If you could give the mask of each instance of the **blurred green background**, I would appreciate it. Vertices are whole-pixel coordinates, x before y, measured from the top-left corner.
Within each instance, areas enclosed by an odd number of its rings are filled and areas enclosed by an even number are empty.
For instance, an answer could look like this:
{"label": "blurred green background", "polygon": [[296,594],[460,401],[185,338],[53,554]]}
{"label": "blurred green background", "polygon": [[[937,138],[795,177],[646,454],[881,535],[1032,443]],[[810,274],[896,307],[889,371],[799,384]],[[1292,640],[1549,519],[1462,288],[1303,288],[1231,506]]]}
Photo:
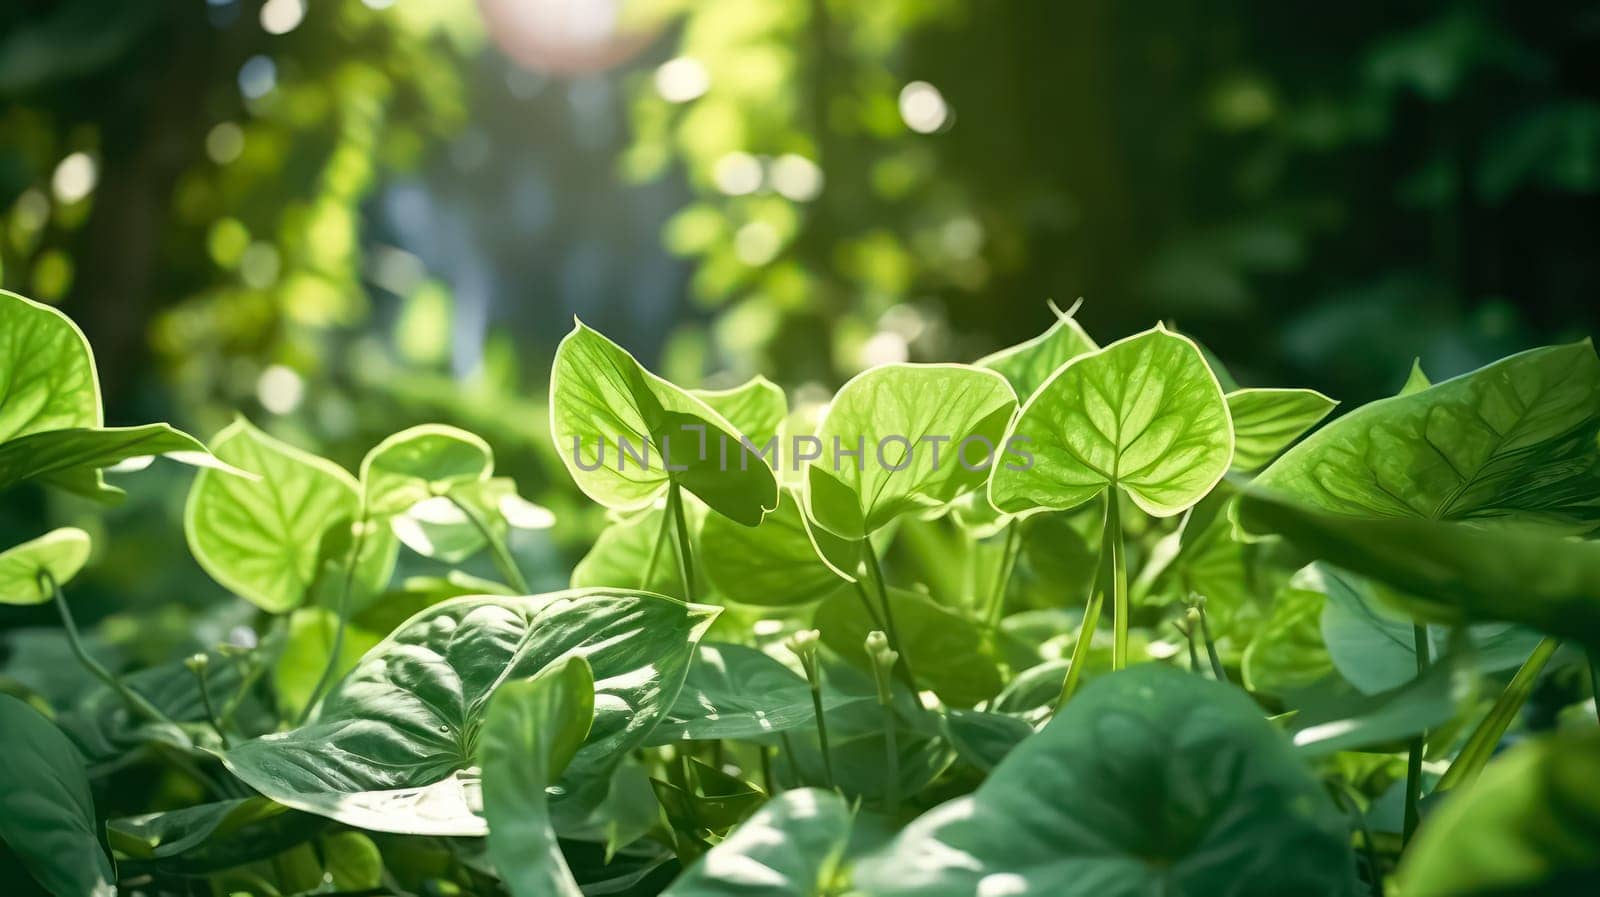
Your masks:
{"label": "blurred green background", "polygon": [[[207,436],[237,413],[351,466],[380,437],[415,422],[442,420],[484,433],[526,493],[577,525],[518,548],[541,586],[559,586],[600,516],[579,501],[548,445],[544,392],[550,354],[577,314],[680,383],[719,386],[763,372],[803,400],[876,361],[968,360],[1044,329],[1053,298],[1104,342],[1165,319],[1207,343],[1246,385],[1311,385],[1351,404],[1396,390],[1415,355],[1437,379],[1530,345],[1589,336],[1600,318],[1600,2],[1352,2],[1322,5],[1183,0],[12,0],[0,6],[0,285],[60,306],[84,327],[98,355],[110,424],[168,420]],[[219,592],[187,558],[178,521],[189,474],[161,464],[124,482],[130,501],[110,511],[41,492],[14,495],[0,514],[0,542],[8,545],[66,521],[111,534],[83,591],[134,651],[167,654],[154,623],[190,626],[182,606],[212,606]]]}

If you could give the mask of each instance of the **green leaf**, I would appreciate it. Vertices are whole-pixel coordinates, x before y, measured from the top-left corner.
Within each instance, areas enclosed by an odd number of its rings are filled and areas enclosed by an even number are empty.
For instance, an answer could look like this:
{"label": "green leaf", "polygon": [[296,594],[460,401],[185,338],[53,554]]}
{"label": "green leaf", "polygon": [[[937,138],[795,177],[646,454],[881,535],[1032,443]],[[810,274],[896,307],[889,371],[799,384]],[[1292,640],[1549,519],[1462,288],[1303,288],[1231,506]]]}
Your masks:
{"label": "green leaf", "polygon": [[854,813],[839,794],[814,788],[793,789],[774,797],[687,870],[664,893],[664,897],[743,897],[758,894],[768,897],[823,897],[833,894],[851,832]]}
{"label": "green leaf", "polygon": [[389,436],[367,453],[361,465],[360,480],[365,491],[367,513],[375,518],[402,513],[422,501],[447,494],[459,487],[487,480],[493,472],[492,450],[479,436],[457,428],[436,423],[413,427]]}
{"label": "green leaf", "polygon": [[1415,358],[1406,380],[1398,395],[1407,396],[1427,389],[1433,385],[1431,380],[1424,371],[1420,362],[1420,358]]}
{"label": "green leaf", "polygon": [[296,811],[259,796],[199,805],[182,809],[107,821],[107,840],[120,859],[183,875],[201,875],[264,859],[314,837],[329,824],[320,817]]}
{"label": "green leaf", "polygon": [[1438,622],[1502,621],[1523,624],[1546,633],[1592,645],[1600,644],[1600,543],[1556,537],[1543,527],[1533,529],[1503,525],[1489,528],[1467,523],[1406,519],[1366,519],[1330,513],[1254,490],[1241,497],[1240,522],[1249,531],[1279,534],[1313,556],[1396,589],[1393,599],[1413,615]]}
{"label": "green leaf", "polygon": [[114,897],[116,876],[109,858],[99,842],[93,801],[80,754],[63,733],[31,707],[10,695],[0,695],[0,730],[5,733],[4,750],[0,750],[0,836],[38,883],[56,897]]}
{"label": "green leaf", "polygon": [[1476,676],[1470,665],[1458,655],[1446,655],[1417,676],[1414,667],[1411,679],[1393,689],[1376,694],[1340,694],[1302,706],[1294,721],[1297,729],[1293,737],[1296,747],[1308,756],[1325,756],[1339,751],[1382,747],[1439,727],[1455,718],[1460,709],[1476,696]]}
{"label": "green leaf", "polygon": [[1145,512],[1158,517],[1173,516],[1203,498],[1225,474],[1233,457],[1234,437],[1222,389],[1193,341],[1159,326],[1068,362],[1031,396],[1007,432],[1007,442],[1018,444],[1033,456],[1031,465],[1004,463],[997,467],[988,487],[991,502],[1003,512],[1016,513],[1038,509],[1063,510],[1081,505],[1109,488],[1121,488]]}
{"label": "green leaf", "polygon": [[90,348],[76,324],[57,310],[8,291],[0,290],[0,329],[7,337],[0,345],[0,431],[0,443],[43,431],[102,426],[103,422],[97,376]]}
{"label": "green leaf", "polygon": [[1515,747],[1489,766],[1473,787],[1453,789],[1439,807],[1425,819],[1400,865],[1399,878],[1406,897],[1458,897],[1462,895],[1563,895],[1593,893],[1600,880],[1600,793],[1593,784],[1600,779],[1600,730],[1593,728],[1556,734]]}
{"label": "green leaf", "polygon": [[339,893],[352,893],[378,889],[382,883],[383,869],[383,858],[376,844],[362,832],[344,831],[325,836],[318,841],[318,848],[322,857],[324,876],[333,891]]}
{"label": "green leaf", "polygon": [[964,760],[983,772],[990,772],[1018,745],[1034,733],[1033,726],[1016,716],[1000,713],[955,709],[939,717],[941,731]]}
{"label": "green leaf", "polygon": [[[785,490],[778,506],[755,528],[740,526],[716,515],[707,516],[700,535],[701,558],[707,575],[720,594],[737,603],[768,607],[783,607],[817,602],[847,584],[845,580],[822,558],[800,508],[800,497],[790,490]],[[820,538],[839,541],[822,530]]]}
{"label": "green leaf", "polygon": [[587,742],[567,770],[557,810],[581,818],[602,799],[613,767],[632,749],[642,744],[676,699],[694,649],[718,610],[625,590],[584,590],[518,597],[469,596],[439,603],[414,616],[368,653],[323,700],[306,726],[237,745],[223,759],[239,778],[278,802],[366,829],[401,833],[468,836],[484,834],[484,821],[475,809],[479,790],[473,774],[486,707],[499,684],[531,676],[562,656],[580,652],[592,666],[597,684],[595,720]]}
{"label": "green leaf", "polygon": [[[1364,693],[1373,694],[1393,689],[1414,678],[1418,669],[1412,620],[1390,608],[1397,599],[1380,597],[1378,585],[1331,566],[1316,563],[1306,570],[1316,579],[1313,586],[1329,597],[1321,615],[1321,633],[1328,653],[1341,675]],[[1487,674],[1516,667],[1531,653],[1541,638],[1536,633],[1507,624],[1489,623],[1469,627],[1467,633],[1478,668]],[[1450,631],[1442,626],[1428,626],[1428,635],[1433,657],[1442,656]]]}
{"label": "green leaf", "polygon": [[547,510],[524,500],[516,494],[515,483],[508,478],[494,477],[457,484],[447,494],[427,498],[388,518],[390,529],[410,549],[421,555],[447,563],[459,563],[489,545],[485,535],[468,514],[469,509],[500,539],[506,538],[509,526],[531,522],[539,525],[525,528],[546,528],[555,522]]}
{"label": "green leaf", "polygon": [[300,605],[317,572],[317,562],[323,534],[335,521],[356,519],[360,505],[356,480],[335,464],[270,437],[241,418],[216,435],[211,450],[221,460],[261,477],[256,481],[202,469],[191,487],[185,513],[185,531],[192,555],[215,581],[269,613],[283,613]]}
{"label": "green leaf", "polygon": [[128,459],[160,455],[199,467],[218,469],[233,475],[250,476],[214,458],[198,440],[163,423],[123,428],[74,428],[36,432],[0,444],[0,490],[30,479],[38,478],[77,492],[77,480]]}
{"label": "green leaf", "polygon": [[724,390],[691,389],[686,392],[699,399],[727,420],[759,448],[778,435],[778,430],[788,412],[787,399],[783,389],[765,378],[759,375],[739,386]]}
{"label": "green leaf", "polygon": [[998,371],[1009,382],[1018,398],[1024,400],[1031,395],[1059,368],[1070,360],[1099,348],[1083,329],[1069,311],[1065,316],[1059,314],[1055,323],[1043,333],[1027,341],[998,351],[975,362],[976,366]]}
{"label": "green leaf", "polygon": [[[891,588],[888,593],[899,632],[899,646],[922,686],[933,691],[951,706],[969,707],[1000,692],[1003,682],[982,630],[966,618],[919,593]],[[851,590],[838,592],[818,606],[815,622],[824,644],[862,670],[872,669],[863,644],[868,633],[881,627],[868,614],[858,592]]]}
{"label": "green leaf", "polygon": [[[661,745],[683,740],[750,739],[813,725],[815,714],[809,684],[786,666],[758,649],[733,644],[705,643],[698,648],[683,687],[669,715],[652,733],[648,743]],[[828,711],[867,700],[865,696],[844,695],[825,688],[823,710]]]}
{"label": "green leaf", "polygon": [[1257,485],[1328,512],[1367,517],[1439,519],[1508,519],[1554,523],[1582,532],[1600,522],[1600,464],[1595,463],[1600,422],[1600,360],[1588,342],[1530,350],[1419,392],[1377,401],[1354,410],[1288,451],[1256,479]]}
{"label": "green leaf", "polygon": [[1334,667],[1321,637],[1319,619],[1326,601],[1325,594],[1305,581],[1303,575],[1297,574],[1288,586],[1279,590],[1268,618],[1248,644],[1242,657],[1241,670],[1246,687],[1251,691],[1282,695],[1310,687],[1334,673]]}
{"label": "green leaf", "polygon": [[1235,434],[1235,450],[1232,468],[1239,471],[1253,471],[1265,465],[1296,440],[1328,415],[1338,403],[1317,391],[1306,389],[1242,389],[1227,393],[1226,399]]}
{"label": "green leaf", "polygon": [[1020,744],[975,792],[938,806],[908,825],[888,847],[858,863],[854,886],[877,897],[1003,894],[1013,897],[1098,897],[1110,894],[1226,894],[1238,897],[1280,897],[1288,894],[1355,895],[1354,866],[1346,821],[1260,710],[1237,689],[1157,664],[1144,664],[1092,680],[1042,731]]}
{"label": "green leaf", "polygon": [[804,496],[807,513],[817,525],[845,539],[861,539],[905,513],[936,509],[981,486],[1002,449],[1001,436],[1016,406],[1015,395],[1002,375],[987,369],[951,364],[894,364],[872,368],[851,379],[836,394],[815,433],[821,456],[808,465]]}
{"label": "green leaf", "polygon": [[[777,502],[777,482],[766,462],[743,451],[737,428],[700,399],[644,369],[628,352],[578,321],[557,349],[550,384],[551,431],[558,451],[581,491],[600,504],[626,512],[648,507],[674,480],[718,512],[746,525],[755,526]],[[646,459],[645,464],[623,454],[623,439]],[[685,468],[669,472],[668,465]]]}
{"label": "green leaf", "polygon": [[57,586],[64,586],[80,571],[89,558],[91,546],[89,535],[81,529],[65,526],[0,553],[0,604],[29,605],[52,601],[53,593],[40,582],[40,574],[47,571]]}
{"label": "green leaf", "polygon": [[484,815],[488,824],[488,852],[513,897],[582,897],[562,855],[551,820],[546,789],[554,785],[587,738],[595,715],[595,684],[591,669],[580,655],[555,660],[530,678],[506,683],[492,696],[484,725],[482,752]]}

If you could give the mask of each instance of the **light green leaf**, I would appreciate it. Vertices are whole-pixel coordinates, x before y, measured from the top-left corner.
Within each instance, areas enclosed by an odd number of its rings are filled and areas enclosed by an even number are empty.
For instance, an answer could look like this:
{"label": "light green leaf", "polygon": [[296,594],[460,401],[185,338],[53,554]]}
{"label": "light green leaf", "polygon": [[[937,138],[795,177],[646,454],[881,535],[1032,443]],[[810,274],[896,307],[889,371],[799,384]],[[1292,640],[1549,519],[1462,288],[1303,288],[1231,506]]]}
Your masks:
{"label": "light green leaf", "polygon": [[560,657],[528,679],[505,683],[491,698],[484,725],[482,753],[484,815],[488,823],[488,853],[513,897],[581,897],[581,892],[563,858],[551,820],[546,788],[552,787],[587,738],[595,715],[595,684],[590,667],[580,655]]}
{"label": "light green leaf", "polygon": [[1294,744],[1307,756],[1326,756],[1339,751],[1365,748],[1378,750],[1444,725],[1476,697],[1476,675],[1461,655],[1447,655],[1419,674],[1393,689],[1370,695],[1343,693],[1301,706],[1295,720]]}
{"label": "light green leaf", "polygon": [[402,513],[420,502],[439,496],[444,496],[461,487],[487,480],[493,472],[493,452],[485,441],[471,432],[440,424],[429,424],[413,427],[389,436],[367,453],[361,465],[360,480],[365,491],[367,513],[376,518]]}
{"label": "light green leaf", "polygon": [[1411,614],[1436,622],[1498,621],[1524,624],[1545,633],[1600,646],[1600,543],[1557,537],[1545,529],[1504,525],[1488,528],[1468,523],[1404,519],[1361,518],[1329,513],[1254,490],[1242,496],[1239,520],[1248,531],[1279,534],[1310,555],[1394,588],[1393,598]]}
{"label": "light green leaf", "polygon": [[8,291],[0,290],[0,332],[7,336],[0,344],[0,431],[0,444],[33,433],[71,428],[98,427],[103,424],[97,375],[88,343],[75,323],[57,310]]}
{"label": "light green leaf", "polygon": [[940,508],[965,493],[982,486],[994,461],[1002,455],[1001,436],[1016,406],[1015,395],[1002,375],[988,369],[952,364],[893,364],[873,368],[852,378],[838,391],[816,431],[821,456],[808,465],[804,496],[807,513],[816,524],[845,539],[862,539],[902,514]]}
{"label": "light green leaf", "polygon": [[283,613],[301,604],[317,572],[317,562],[324,532],[337,521],[357,518],[360,502],[356,480],[337,465],[268,436],[241,418],[222,430],[213,440],[212,451],[219,459],[261,477],[256,481],[202,469],[191,487],[185,513],[185,532],[192,554],[212,579],[269,613]]}
{"label": "light green leaf", "polygon": [[1159,326],[1068,362],[1030,397],[1005,437],[1032,455],[1031,465],[1005,463],[996,468],[989,485],[989,499],[999,510],[1013,514],[1038,509],[1069,509],[1089,501],[1108,488],[1121,488],[1144,511],[1157,517],[1173,516],[1203,498],[1225,474],[1233,457],[1234,437],[1222,389],[1193,341]]}
{"label": "light green leaf", "polygon": [[[666,380],[646,371],[629,353],[579,321],[557,349],[550,385],[551,430],[558,452],[580,489],[598,503],[624,512],[648,507],[674,480],[719,513],[753,527],[777,503],[777,482],[766,462],[743,450],[738,429],[704,402]],[[624,439],[644,461],[624,453]]]}
{"label": "light green leaf", "polygon": [[36,710],[10,695],[0,695],[0,731],[5,733],[4,750],[0,750],[0,836],[38,883],[56,897],[114,897],[116,874],[98,839],[94,805],[81,757],[66,736]]}
{"label": "light green leaf", "polygon": [[824,897],[837,892],[844,854],[850,838],[854,813],[839,794],[814,788],[800,788],[775,796],[688,869],[664,893],[663,897],[748,897],[758,894],[768,897]]}
{"label": "light green leaf", "polygon": [[[703,643],[697,651],[686,680],[668,717],[651,733],[649,744],[669,744],[681,740],[752,739],[813,725],[815,714],[809,685],[805,679],[760,650],[735,644]],[[867,700],[865,696],[844,695],[826,688],[823,695],[825,715],[837,708]]]}
{"label": "light green leaf", "polygon": [[[733,602],[766,607],[782,607],[814,602],[847,585],[845,581],[821,556],[800,509],[800,497],[785,489],[778,505],[756,528],[740,526],[717,515],[708,516],[701,531],[700,544],[705,572],[720,593]],[[825,531],[819,532],[822,539],[839,541]]]}
{"label": "light green leaf", "polygon": [[1002,374],[1010,384],[1018,398],[1025,401],[1059,368],[1070,360],[1099,348],[1083,329],[1070,312],[1061,316],[1042,334],[1024,342],[998,351],[975,362],[976,366],[994,370]]}
{"label": "light green leaf", "polygon": [[1258,485],[1325,511],[1357,516],[1438,519],[1512,519],[1561,524],[1582,532],[1600,522],[1600,468],[1596,435],[1600,428],[1600,362],[1589,342],[1529,350],[1419,392],[1377,401],[1352,411],[1287,452],[1256,479]]}
{"label": "light green leaf", "polygon": [[91,490],[80,489],[78,482],[86,477],[99,483],[93,472],[131,458],[160,455],[196,466],[217,469],[236,475],[250,476],[214,458],[197,439],[164,423],[122,428],[74,428],[36,432],[0,444],[0,490],[30,479],[39,478],[72,491],[90,491],[91,497],[101,488],[97,485]]}
{"label": "light green leaf", "polygon": [[1242,657],[1241,671],[1248,690],[1281,696],[1310,687],[1334,673],[1334,667],[1320,636],[1319,621],[1326,599],[1324,592],[1311,587],[1298,575],[1291,583],[1278,591],[1270,615],[1248,644]]}
{"label": "light green leaf", "polygon": [[1227,394],[1226,399],[1235,434],[1235,450],[1232,468],[1239,471],[1253,471],[1263,466],[1328,415],[1338,403],[1315,390],[1303,389],[1241,389]]}
{"label": "light green leaf", "polygon": [[1600,882],[1600,793],[1593,785],[1600,780],[1600,730],[1590,728],[1553,735],[1515,747],[1487,767],[1473,787],[1453,789],[1438,809],[1426,818],[1400,864],[1399,879],[1406,897],[1459,897],[1463,895],[1568,895],[1593,893]]}
{"label": "light green leaf", "polygon": [[409,620],[365,656],[323,700],[306,726],[237,745],[223,759],[239,778],[278,802],[370,830],[415,834],[470,836],[485,833],[474,769],[486,707],[499,684],[531,676],[562,656],[578,653],[590,663],[596,679],[595,720],[587,742],[568,767],[555,811],[582,818],[602,799],[614,764],[643,741],[675,701],[694,649],[718,610],[615,588],[512,597],[468,596],[433,605]]}
{"label": "light green leaf", "polygon": [[788,412],[787,399],[783,389],[765,378],[759,375],[739,386],[723,390],[693,389],[686,391],[692,396],[701,400],[732,424],[759,448],[777,436],[779,428]]}
{"label": "light green leaf", "polygon": [[57,586],[64,586],[80,571],[89,558],[91,545],[87,532],[77,528],[65,526],[0,553],[0,604],[27,605],[52,601],[53,593],[40,582],[40,572],[48,572]]}
{"label": "light green leaf", "polygon": [[340,893],[354,893],[378,889],[382,883],[383,869],[383,858],[376,844],[365,834],[352,831],[332,833],[319,839],[318,850],[322,857],[324,877],[333,892]]}
{"label": "light green leaf", "polygon": [[1103,895],[1172,894],[1266,897],[1301,894],[1347,897],[1357,892],[1347,823],[1281,736],[1247,697],[1232,687],[1157,664],[1144,664],[1092,680],[1042,731],[1019,744],[976,791],[935,808],[908,825],[888,847],[858,863],[854,886],[875,897],[1004,894],[1013,897],[1099,897]]}
{"label": "light green leaf", "polygon": [[1425,390],[1432,386],[1432,382],[1423,369],[1420,362],[1420,358],[1415,358],[1407,379],[1398,395],[1405,396]]}
{"label": "light green leaf", "polygon": [[[890,588],[889,595],[899,634],[899,646],[914,671],[920,686],[932,690],[951,706],[969,707],[998,693],[1004,684],[983,632],[969,620],[920,593]],[[881,628],[866,611],[861,596],[854,590],[837,592],[818,606],[815,622],[824,644],[862,670],[872,669],[863,644],[868,633]]]}

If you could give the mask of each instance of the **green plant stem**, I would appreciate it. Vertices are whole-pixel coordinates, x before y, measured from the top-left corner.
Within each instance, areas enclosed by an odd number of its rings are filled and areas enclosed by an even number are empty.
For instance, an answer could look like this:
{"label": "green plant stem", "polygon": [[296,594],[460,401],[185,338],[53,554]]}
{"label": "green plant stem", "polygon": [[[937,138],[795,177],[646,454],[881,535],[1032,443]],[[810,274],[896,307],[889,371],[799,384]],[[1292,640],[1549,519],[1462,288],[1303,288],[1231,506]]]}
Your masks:
{"label": "green plant stem", "polygon": [[885,749],[886,801],[887,811],[891,818],[898,814],[899,808],[899,784],[900,776],[895,715],[891,704],[881,704],[885,739]]}
{"label": "green plant stem", "polygon": [[1126,561],[1117,491],[1114,486],[1106,492],[1107,506],[1102,547],[1103,552],[1109,548],[1112,580],[1114,638],[1112,670],[1116,671],[1125,668],[1128,662],[1128,650],[1129,606]]}
{"label": "green plant stem", "polygon": [[756,745],[761,775],[764,788],[769,796],[777,794],[776,781],[773,774],[771,759],[771,749],[765,745]]}
{"label": "green plant stem", "polygon": [[495,567],[507,584],[520,594],[525,595],[531,592],[530,587],[513,558],[505,541],[473,507],[452,495],[447,495],[452,504],[466,516],[488,545]]}
{"label": "green plant stem", "polygon": [[669,487],[667,502],[667,511],[672,517],[677,540],[679,569],[685,601],[694,601],[694,568],[688,530],[680,487],[676,482],[672,482]]}
{"label": "green plant stem", "polygon": [[883,615],[884,629],[891,649],[898,653],[898,665],[908,686],[920,704],[920,690],[908,657],[900,640],[886,583],[876,552],[869,539],[862,539],[862,552],[880,599]]}
{"label": "green plant stem", "polygon": [[1354,819],[1363,839],[1363,853],[1369,872],[1371,889],[1374,897],[1384,897],[1385,891],[1380,863],[1374,843],[1371,831],[1364,814],[1360,811],[1359,806],[1349,795],[1346,782],[1335,780],[1330,788],[1336,803],[1342,811]]}
{"label": "green plant stem", "polygon": [[39,576],[40,585],[50,591],[68,640],[69,646],[77,660],[95,677],[112,690],[135,715],[152,722],[176,725],[172,720],[145,698],[133,690],[91,656],[83,643],[74,619],[61,590],[53,577],[46,571],[40,571]]}
{"label": "green plant stem", "polygon": [[669,528],[672,524],[672,517],[663,510],[662,516],[640,587],[647,590],[654,579],[660,556],[667,539]]}
{"label": "green plant stem", "polygon": [[331,684],[338,668],[345,633],[349,595],[353,588],[355,571],[360,559],[370,524],[363,499],[356,534],[346,558],[346,567],[335,610],[336,619],[333,639],[328,658],[314,688],[297,717],[296,726],[304,725],[324,692]]}
{"label": "green plant stem", "polygon": [[1521,666],[1485,716],[1475,728],[1462,748],[1436,786],[1439,791],[1470,784],[1487,764],[1495,749],[1531,693],[1536,681],[1560,645],[1559,640],[1545,637],[1535,648]]}
{"label": "green plant stem", "polygon": [[1230,681],[1215,645],[1215,641],[1209,628],[1208,616],[1202,604],[1199,608],[1199,618],[1201,626],[1201,630],[1209,661],[1214,677],[1217,681],[1226,683]]}
{"label": "green plant stem", "polygon": [[[1422,762],[1428,733],[1423,732],[1411,741],[1408,758],[1402,841],[1402,846],[1410,841],[1420,820],[1419,806],[1422,789]],[[1430,651],[1426,626],[1413,625],[1413,637],[1418,675],[1425,673],[1430,663]]]}
{"label": "green plant stem", "polygon": [[247,662],[239,685],[223,707],[219,719],[223,725],[230,724],[233,716],[237,711],[266,670],[266,665],[260,662],[252,653]]}
{"label": "green plant stem", "polygon": [[208,669],[203,667],[192,671],[197,682],[203,708],[210,725],[219,738],[224,749],[231,748],[230,740],[225,731],[212,699],[208,679]]}
{"label": "green plant stem", "polygon": [[820,670],[814,660],[805,665],[813,704],[815,721],[824,768],[826,786],[830,789],[834,789],[836,784],[823,706],[820,678]]}
{"label": "green plant stem", "polygon": [[858,578],[852,583],[876,629],[882,630],[886,628],[875,604],[862,581]]}
{"label": "green plant stem", "polygon": [[1005,598],[1010,579],[1020,552],[1021,541],[1020,539],[1021,521],[1014,521],[1006,527],[1006,536],[998,569],[985,614],[985,621],[987,629],[992,632],[997,630],[1004,613]]}
{"label": "green plant stem", "polygon": [[1077,638],[1061,692],[1055,708],[1058,713],[1076,691],[1080,678],[1081,671],[1087,660],[1094,633],[1104,600],[1104,591],[1096,587],[1087,603]]}
{"label": "green plant stem", "polygon": [[1184,636],[1187,647],[1190,666],[1191,671],[1198,672],[1201,668],[1193,631],[1174,621],[1173,627]]}

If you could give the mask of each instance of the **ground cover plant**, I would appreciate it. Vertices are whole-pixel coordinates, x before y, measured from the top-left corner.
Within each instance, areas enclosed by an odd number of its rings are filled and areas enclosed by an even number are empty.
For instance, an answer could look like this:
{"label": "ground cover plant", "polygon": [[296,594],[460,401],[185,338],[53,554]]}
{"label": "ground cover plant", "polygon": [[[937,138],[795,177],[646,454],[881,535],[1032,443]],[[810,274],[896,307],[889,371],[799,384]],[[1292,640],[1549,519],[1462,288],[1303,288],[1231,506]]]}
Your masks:
{"label": "ground cover plant", "polygon": [[[551,435],[575,483],[609,520],[563,591],[531,595],[511,531],[564,525],[497,474],[488,442],[456,427],[423,424],[380,441],[353,472],[237,420],[204,442],[165,425],[104,428],[91,349],[73,324],[52,308],[3,292],[0,308],[0,490],[33,482],[109,501],[155,455],[196,466],[183,524],[192,559],[251,613],[208,650],[143,669],[110,669],[73,615],[73,579],[116,534],[59,528],[0,553],[0,602],[54,605],[81,687],[61,699],[0,667],[0,880],[7,895],[846,895],[1432,895],[1594,893],[1600,881],[1600,736],[1593,702],[1600,632],[1600,360],[1588,342],[1534,349],[1434,385],[1418,365],[1397,395],[1333,416],[1335,401],[1308,389],[1238,387],[1219,359],[1165,325],[1101,345],[1067,313],[1037,338],[969,364],[892,364],[863,371],[821,407],[798,405],[762,377],[730,390],[689,389],[656,376],[605,336],[578,323],[556,352],[549,402]],[[396,576],[401,551],[430,561],[432,576]]]}

